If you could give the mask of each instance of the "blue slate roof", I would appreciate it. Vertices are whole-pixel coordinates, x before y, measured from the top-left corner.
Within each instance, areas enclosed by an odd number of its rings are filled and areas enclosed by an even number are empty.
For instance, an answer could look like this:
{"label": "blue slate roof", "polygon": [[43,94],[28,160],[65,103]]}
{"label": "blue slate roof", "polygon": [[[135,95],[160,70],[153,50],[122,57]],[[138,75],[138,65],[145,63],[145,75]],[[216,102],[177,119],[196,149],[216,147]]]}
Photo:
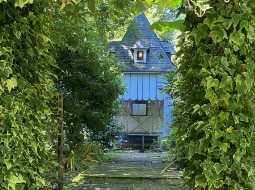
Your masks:
{"label": "blue slate roof", "polygon": [[[170,56],[174,51],[173,46],[169,42],[165,41],[160,41],[155,32],[150,28],[150,23],[146,17],[143,13],[133,18],[133,22],[129,26],[126,33],[121,41],[113,41],[109,43],[109,51],[115,54],[121,63],[123,72],[167,72],[175,69],[174,65],[171,63]],[[132,49],[139,48],[146,49],[147,53],[147,58],[146,63],[134,63],[133,57],[133,53]]]}

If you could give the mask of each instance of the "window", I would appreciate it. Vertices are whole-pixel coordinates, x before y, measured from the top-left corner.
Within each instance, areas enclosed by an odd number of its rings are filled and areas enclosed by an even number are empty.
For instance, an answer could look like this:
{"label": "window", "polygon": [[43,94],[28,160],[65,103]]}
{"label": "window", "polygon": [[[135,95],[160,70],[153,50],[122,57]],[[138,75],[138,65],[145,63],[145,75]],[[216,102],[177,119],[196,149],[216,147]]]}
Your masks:
{"label": "window", "polygon": [[138,101],[140,102],[133,102],[132,105],[131,115],[136,116],[147,116],[147,102],[143,101]]}
{"label": "window", "polygon": [[137,51],[137,60],[144,60],[144,51]]}
{"label": "window", "polygon": [[143,49],[139,48],[140,49],[136,48],[135,49],[133,48],[134,49],[131,48],[130,50],[133,56],[134,63],[141,64],[146,63],[147,54],[148,52],[148,48],[147,51],[144,47]]}

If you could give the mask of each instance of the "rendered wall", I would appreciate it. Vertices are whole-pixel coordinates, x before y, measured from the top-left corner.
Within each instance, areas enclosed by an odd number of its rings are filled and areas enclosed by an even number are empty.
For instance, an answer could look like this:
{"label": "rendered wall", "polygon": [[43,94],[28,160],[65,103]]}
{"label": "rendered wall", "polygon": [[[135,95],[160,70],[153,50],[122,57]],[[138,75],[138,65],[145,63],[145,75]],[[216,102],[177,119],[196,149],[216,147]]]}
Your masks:
{"label": "rendered wall", "polygon": [[148,104],[148,112],[147,116],[132,116],[131,113],[131,101],[125,101],[123,102],[122,103],[122,110],[120,114],[114,118],[116,119],[116,120],[119,125],[123,126],[123,132],[130,134],[151,134],[160,135],[160,127],[163,123],[163,101],[149,101]]}

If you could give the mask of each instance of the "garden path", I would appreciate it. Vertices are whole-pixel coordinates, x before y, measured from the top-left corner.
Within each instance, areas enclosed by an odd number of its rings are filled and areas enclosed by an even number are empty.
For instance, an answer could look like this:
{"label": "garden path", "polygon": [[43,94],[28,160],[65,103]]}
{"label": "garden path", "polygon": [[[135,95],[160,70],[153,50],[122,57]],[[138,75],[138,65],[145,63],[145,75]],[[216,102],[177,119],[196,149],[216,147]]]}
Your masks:
{"label": "garden path", "polygon": [[85,175],[86,180],[81,183],[72,189],[75,190],[167,190],[183,190],[185,189],[180,178],[180,173],[173,168],[168,169],[166,172],[162,172],[167,165],[162,161],[166,153],[152,152],[140,153],[136,151],[127,151],[125,152],[121,152],[107,153],[107,156],[111,157],[110,161],[104,162],[96,165],[88,170]]}

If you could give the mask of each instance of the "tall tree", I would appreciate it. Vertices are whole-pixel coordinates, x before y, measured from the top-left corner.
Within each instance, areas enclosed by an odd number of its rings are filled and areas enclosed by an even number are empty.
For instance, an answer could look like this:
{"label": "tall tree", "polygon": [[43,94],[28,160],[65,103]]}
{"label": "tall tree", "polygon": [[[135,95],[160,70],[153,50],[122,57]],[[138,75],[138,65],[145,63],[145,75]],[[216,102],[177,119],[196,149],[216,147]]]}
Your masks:
{"label": "tall tree", "polygon": [[[56,59],[60,69],[58,82],[59,86],[64,91],[64,109],[65,127],[67,138],[67,142],[73,148],[84,141],[85,130],[90,130],[94,132],[103,131],[110,122],[113,115],[117,99],[122,91],[121,78],[117,62],[107,51],[107,41],[110,33],[114,32],[112,26],[117,23],[123,22],[124,17],[127,13],[123,12],[115,11],[119,16],[118,20],[114,14],[114,6],[109,0],[109,4],[105,2],[97,5],[95,10],[88,6],[87,2],[81,2],[71,6],[67,6],[62,10],[57,9],[55,13],[56,17],[55,28],[58,32],[56,38]],[[95,11],[92,15],[91,11]]]}

